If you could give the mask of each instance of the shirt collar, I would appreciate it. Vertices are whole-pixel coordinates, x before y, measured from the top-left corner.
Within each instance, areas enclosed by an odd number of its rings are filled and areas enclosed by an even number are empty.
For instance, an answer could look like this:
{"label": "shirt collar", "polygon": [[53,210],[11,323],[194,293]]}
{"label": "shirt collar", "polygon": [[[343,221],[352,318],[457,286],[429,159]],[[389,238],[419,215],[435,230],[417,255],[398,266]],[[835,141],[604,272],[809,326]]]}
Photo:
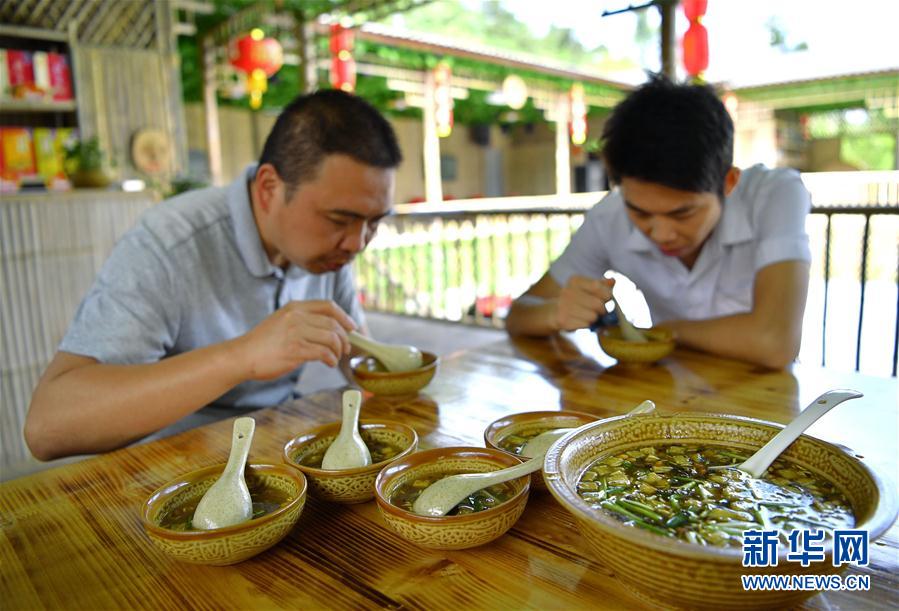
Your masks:
{"label": "shirt collar", "polygon": [[276,273],[276,268],[269,260],[264,250],[258,228],[254,218],[249,192],[249,182],[255,176],[256,164],[250,164],[227,188],[227,200],[229,209],[233,222],[237,248],[247,268],[254,277],[267,277]]}

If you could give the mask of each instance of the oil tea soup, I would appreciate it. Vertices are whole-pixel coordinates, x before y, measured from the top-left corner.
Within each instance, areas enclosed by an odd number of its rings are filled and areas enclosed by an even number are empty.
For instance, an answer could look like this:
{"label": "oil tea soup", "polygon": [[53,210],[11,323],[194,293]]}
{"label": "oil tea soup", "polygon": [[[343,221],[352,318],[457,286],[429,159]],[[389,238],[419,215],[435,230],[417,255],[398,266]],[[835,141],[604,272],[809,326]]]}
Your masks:
{"label": "oil tea soup", "polygon": [[[446,515],[453,516],[469,514],[493,508],[510,499],[515,493],[515,489],[512,484],[506,482],[491,486],[473,493],[454,507]],[[455,473],[439,473],[413,479],[400,485],[390,497],[388,502],[409,512],[413,512],[412,508],[415,501],[428,486]]]}
{"label": "oil tea soup", "polygon": [[776,459],[759,483],[734,467],[748,458],[749,454],[717,446],[693,444],[657,444],[607,455],[592,463],[577,482],[578,495],[597,510],[605,511],[626,524],[699,545],[741,546],[743,530],[778,530],[784,537],[786,532],[799,529],[832,530],[838,528],[851,528],[855,521],[848,501],[832,483],[782,458]]}

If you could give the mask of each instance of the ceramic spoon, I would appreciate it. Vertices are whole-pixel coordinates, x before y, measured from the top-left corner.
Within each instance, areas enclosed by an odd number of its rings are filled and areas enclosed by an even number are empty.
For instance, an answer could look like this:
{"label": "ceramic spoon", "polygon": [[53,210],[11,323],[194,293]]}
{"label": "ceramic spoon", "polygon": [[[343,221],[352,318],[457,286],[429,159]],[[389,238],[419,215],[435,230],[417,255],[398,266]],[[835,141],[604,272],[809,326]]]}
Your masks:
{"label": "ceramic spoon", "polygon": [[439,517],[445,515],[463,500],[473,493],[484,488],[518,478],[541,469],[543,463],[542,456],[538,456],[533,459],[511,467],[486,473],[462,474],[450,476],[433,483],[425,489],[413,504],[413,512],[420,515]]}
{"label": "ceramic spoon", "polygon": [[248,417],[235,419],[232,435],[232,443],[228,461],[222,474],[198,502],[192,521],[193,528],[207,530],[227,527],[249,520],[252,516],[252,503],[249,491],[244,478],[244,470],[255,427],[255,419]]}
{"label": "ceramic spoon", "polygon": [[363,395],[357,390],[348,390],[343,393],[342,402],[342,423],[340,431],[325,453],[322,462],[322,469],[345,469],[366,466],[372,463],[370,452],[362,439],[358,429],[359,414]]}
{"label": "ceramic spoon", "polygon": [[628,341],[639,342],[647,342],[649,340],[645,334],[631,323],[625,315],[617,299],[613,295],[612,300],[615,304],[619,327],[620,327],[623,338]]}
{"label": "ceramic spoon", "polygon": [[817,398],[797,417],[779,433],[749,458],[735,467],[755,478],[760,478],[767,469],[782,452],[811,425],[833,408],[845,401],[862,397],[862,393],[853,390],[842,389],[828,391]]}
{"label": "ceramic spoon", "polygon": [[423,363],[422,352],[416,347],[405,345],[393,345],[377,342],[356,332],[350,332],[348,335],[350,343],[360,349],[370,354],[380,361],[389,372],[403,372],[420,368]]}
{"label": "ceramic spoon", "polygon": [[[557,440],[574,429],[572,428],[560,428],[546,431],[537,435],[528,441],[523,448],[520,455],[524,457],[531,458],[544,455],[550,446]],[[651,400],[646,400],[628,412],[627,415],[643,414],[652,412],[655,408],[655,404]]]}

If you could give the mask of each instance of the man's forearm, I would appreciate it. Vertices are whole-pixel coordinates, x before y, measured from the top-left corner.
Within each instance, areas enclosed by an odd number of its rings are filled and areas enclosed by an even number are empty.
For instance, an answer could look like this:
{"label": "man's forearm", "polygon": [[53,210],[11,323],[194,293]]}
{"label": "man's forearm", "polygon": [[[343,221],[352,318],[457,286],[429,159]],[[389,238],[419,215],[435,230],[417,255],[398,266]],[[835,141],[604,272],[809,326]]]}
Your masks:
{"label": "man's forearm", "polygon": [[554,323],[555,307],[554,300],[550,300],[524,295],[517,300],[510,309],[505,322],[507,332],[512,335],[545,336],[555,333],[559,330]]}
{"label": "man's forearm", "polygon": [[236,343],[224,342],[145,365],[109,365],[94,363],[74,368],[55,375],[49,369],[35,391],[26,423],[26,439],[35,456],[44,460],[75,454],[100,452],[118,448],[166,426],[208,404],[247,378],[241,360],[235,356]]}
{"label": "man's forearm", "polygon": [[790,329],[774,328],[761,323],[750,313],[705,320],[693,321],[687,320],[669,321],[659,326],[671,329],[675,333],[677,343],[683,346],[776,369],[785,367],[797,357],[799,346],[799,333]]}

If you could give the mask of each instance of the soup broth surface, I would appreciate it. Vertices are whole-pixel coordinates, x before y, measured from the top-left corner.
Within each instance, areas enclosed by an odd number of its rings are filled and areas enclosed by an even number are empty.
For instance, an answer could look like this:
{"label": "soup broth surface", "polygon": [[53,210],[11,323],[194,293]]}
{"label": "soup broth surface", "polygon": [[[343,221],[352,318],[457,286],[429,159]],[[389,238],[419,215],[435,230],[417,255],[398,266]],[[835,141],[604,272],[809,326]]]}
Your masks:
{"label": "soup broth surface", "polygon": [[791,462],[778,458],[765,473],[760,483],[734,467],[748,458],[750,453],[716,446],[691,444],[651,445],[599,458],[584,473],[577,484],[578,494],[595,509],[603,510],[626,524],[642,528],[664,536],[675,537],[694,544],[721,546],[742,546],[744,530],[777,530],[784,539],[788,531],[806,529],[830,531],[839,528],[851,528],[855,521],[849,502],[831,483]]}
{"label": "soup broth surface", "polygon": [[[493,508],[508,500],[514,495],[516,490],[510,482],[505,482],[475,492],[462,501],[446,514],[450,516],[464,515]],[[412,513],[412,506],[425,488],[438,481],[456,473],[439,473],[418,478],[399,486],[389,499],[390,503]]]}
{"label": "soup broth surface", "polygon": [[516,433],[510,434],[502,438],[497,444],[502,449],[513,454],[520,455],[524,447],[530,440],[538,435],[547,431],[563,428],[562,426],[544,426],[525,429]]}
{"label": "soup broth surface", "polygon": [[[280,489],[264,487],[261,479],[247,477],[247,483],[250,493],[252,504],[252,519],[257,519],[265,515],[272,513],[289,502],[290,498],[286,492]],[[160,526],[173,531],[189,531],[198,530],[192,527],[192,518],[202,495],[198,495],[167,513],[160,521]]]}
{"label": "soup broth surface", "polygon": [[[375,439],[363,433],[362,437],[365,444],[369,450],[373,464],[388,460],[401,453],[406,448],[384,441]],[[321,468],[323,457],[328,448],[326,447],[314,453],[301,453],[293,458],[301,465],[314,468]]]}

